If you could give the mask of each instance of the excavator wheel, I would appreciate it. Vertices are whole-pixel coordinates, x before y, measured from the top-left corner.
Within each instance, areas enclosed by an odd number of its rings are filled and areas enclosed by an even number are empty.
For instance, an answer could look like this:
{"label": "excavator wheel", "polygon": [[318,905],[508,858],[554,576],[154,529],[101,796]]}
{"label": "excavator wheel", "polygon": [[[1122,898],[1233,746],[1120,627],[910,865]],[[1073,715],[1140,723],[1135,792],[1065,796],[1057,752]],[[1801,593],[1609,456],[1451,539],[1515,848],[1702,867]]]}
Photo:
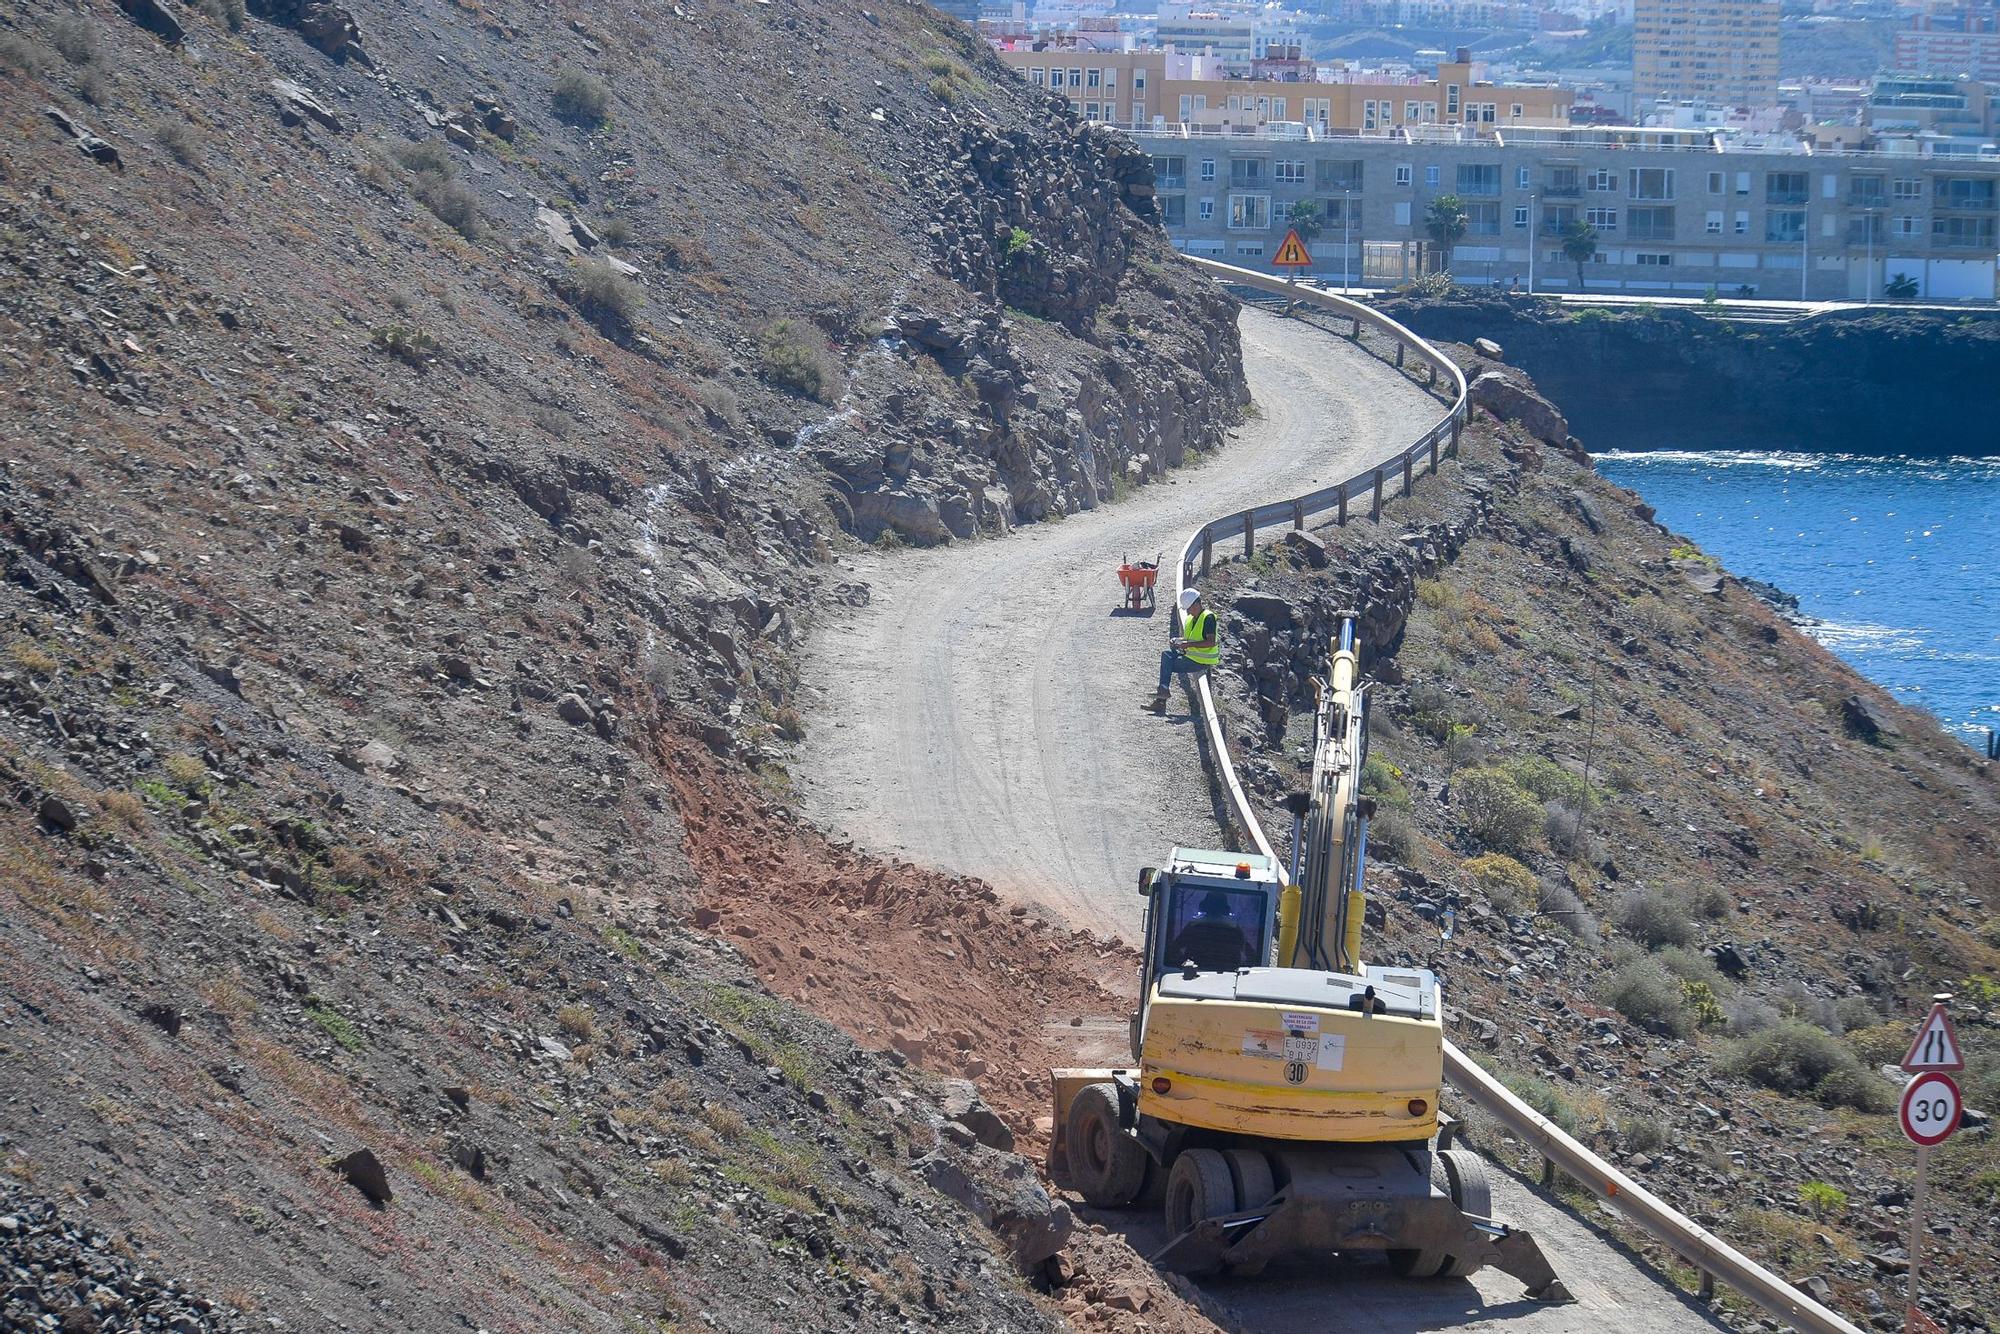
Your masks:
{"label": "excavator wheel", "polygon": [[[1442,1163],[1449,1193],[1454,1204],[1465,1214],[1490,1219],[1492,1215],[1490,1186],[1482,1161],[1471,1150],[1451,1149],[1439,1152],[1437,1157]],[[1479,1260],[1454,1256],[1439,1269],[1439,1277],[1467,1278],[1484,1266]]]}
{"label": "excavator wheel", "polygon": [[1206,1219],[1236,1212],[1236,1188],[1227,1162],[1222,1153],[1212,1149],[1197,1148],[1183,1151],[1174,1162],[1169,1174],[1164,1209],[1169,1233],[1176,1236]]}
{"label": "excavator wheel", "polygon": [[[1277,1192],[1270,1158],[1261,1151],[1244,1149],[1223,1150],[1223,1156],[1231,1174],[1238,1210],[1256,1209],[1268,1203]],[[1232,1274],[1248,1277],[1263,1272],[1266,1260],[1231,1263],[1227,1270]]]}
{"label": "excavator wheel", "polygon": [[1071,1103],[1065,1129],[1067,1166],[1072,1182],[1090,1205],[1116,1209],[1131,1204],[1143,1188],[1150,1158],[1145,1149],[1120,1126],[1117,1093],[1112,1082],[1099,1082],[1080,1089]]}

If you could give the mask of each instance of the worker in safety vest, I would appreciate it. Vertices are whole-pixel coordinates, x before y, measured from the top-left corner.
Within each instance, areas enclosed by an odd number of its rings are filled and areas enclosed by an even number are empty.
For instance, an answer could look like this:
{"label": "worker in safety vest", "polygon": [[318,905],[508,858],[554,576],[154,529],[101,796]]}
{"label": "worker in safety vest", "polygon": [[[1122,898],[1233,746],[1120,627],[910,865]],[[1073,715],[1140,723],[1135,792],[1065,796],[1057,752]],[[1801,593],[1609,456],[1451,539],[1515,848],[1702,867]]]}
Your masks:
{"label": "worker in safety vest", "polygon": [[1179,602],[1182,614],[1182,636],[1170,639],[1170,648],[1161,654],[1158,689],[1149,706],[1152,712],[1163,715],[1169,695],[1169,681],[1176,672],[1206,672],[1218,664],[1220,655],[1215,616],[1203,603],[1197,590],[1188,587],[1180,593]]}

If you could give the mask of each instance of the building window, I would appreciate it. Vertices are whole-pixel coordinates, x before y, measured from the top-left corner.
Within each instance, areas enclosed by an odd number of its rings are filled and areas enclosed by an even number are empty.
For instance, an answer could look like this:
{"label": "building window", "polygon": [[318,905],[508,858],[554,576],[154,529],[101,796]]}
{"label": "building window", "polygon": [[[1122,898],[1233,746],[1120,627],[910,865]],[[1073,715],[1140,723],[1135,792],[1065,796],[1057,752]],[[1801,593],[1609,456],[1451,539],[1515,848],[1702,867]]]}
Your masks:
{"label": "building window", "polygon": [[1586,188],[1594,192],[1611,192],[1617,190],[1617,175],[1611,170],[1601,169],[1591,172],[1586,178]]}
{"label": "building window", "polygon": [[1672,169],[1660,168],[1633,168],[1628,173],[1629,198],[1636,200],[1670,200],[1674,198],[1674,173]]}
{"label": "building window", "polygon": [[1749,231],[1750,214],[1742,209],[1735,212],[1733,223],[1733,233],[1739,235],[1746,235]]}
{"label": "building window", "polygon": [[1108,91],[1115,91],[1118,82],[1117,78],[1118,70],[1114,67],[1104,69],[1103,76],[1104,87]]}
{"label": "building window", "polygon": [[1936,208],[1989,210],[1995,206],[1995,181],[1987,178],[1940,178],[1936,184],[1933,203]]}
{"label": "building window", "polygon": [[1413,177],[1413,167],[1409,164],[1399,164],[1395,166],[1394,181],[1397,186],[1411,186]]}
{"label": "building window", "polygon": [[1438,104],[1434,101],[1426,100],[1423,104],[1423,117],[1426,123],[1435,123],[1438,119]]}
{"label": "building window", "polygon": [[1529,209],[1525,206],[1516,206],[1513,211],[1513,224],[1516,229],[1525,229],[1529,224]]}
{"label": "building window", "polygon": [[1454,116],[1458,113],[1460,104],[1460,86],[1455,84],[1446,85],[1445,109],[1447,116]]}
{"label": "building window", "polygon": [[1619,211],[1614,208],[1592,208],[1585,211],[1585,220],[1590,227],[1600,232],[1615,232],[1618,226]]}
{"label": "building window", "polygon": [[1501,172],[1498,164],[1459,164],[1455,173],[1456,192],[1462,196],[1498,196],[1501,191]]}
{"label": "building window", "polygon": [[1086,88],[1094,90],[1101,86],[1101,72],[1099,68],[1093,67],[1086,71]]}
{"label": "building window", "polygon": [[1230,182],[1233,187],[1263,186],[1267,179],[1267,159],[1254,158],[1232,158],[1230,162],[1231,171]]}
{"label": "building window", "polygon": [[1517,168],[1516,177],[1516,190],[1526,190],[1530,188],[1532,177],[1531,168],[1524,166]]}
{"label": "building window", "polygon": [[1512,119],[1517,121],[1523,119],[1525,110],[1523,104],[1516,103],[1511,105],[1511,115]]}
{"label": "building window", "polygon": [[1421,103],[1416,100],[1406,100],[1404,104],[1404,120],[1405,124],[1418,122],[1421,114]]}
{"label": "building window", "polygon": [[1724,229],[1724,213],[1719,210],[1711,210],[1705,214],[1705,233],[1711,235],[1721,235]]}
{"label": "building window", "polygon": [[1228,198],[1228,210],[1227,225],[1231,230],[1267,230],[1271,224],[1271,202],[1269,194],[1230,194]]}
{"label": "building window", "polygon": [[1725,173],[1717,171],[1712,171],[1707,174],[1707,192],[1712,195],[1719,195],[1725,193]]}
{"label": "building window", "polygon": [[1500,206],[1493,202],[1473,202],[1466,205],[1467,233],[1473,236],[1496,236],[1500,234]]}
{"label": "building window", "polygon": [[1898,200],[1917,200],[1923,197],[1923,183],[1921,179],[1898,178],[1893,183],[1893,197]]}
{"label": "building window", "polygon": [[1214,159],[1202,159],[1200,163],[1199,179],[1204,182],[1212,182],[1216,180],[1216,163]]}
{"label": "building window", "polygon": [[1068,88],[1077,89],[1081,87],[1081,79],[1082,73],[1080,67],[1073,67],[1068,70]]}
{"label": "building window", "polygon": [[1643,267],[1669,267],[1672,263],[1672,255],[1667,253],[1635,253],[1632,261],[1637,265]]}
{"label": "building window", "polygon": [[1159,198],[1163,225],[1174,226],[1184,225],[1186,220],[1186,197],[1181,195],[1170,195]]}
{"label": "building window", "polygon": [[1303,186],[1306,182],[1306,163],[1300,160],[1283,160],[1275,163],[1275,181],[1281,185]]}
{"label": "building window", "polygon": [[1377,102],[1371,98],[1363,101],[1363,130],[1371,130],[1377,128]]}
{"label": "building window", "polygon": [[1807,172],[1772,172],[1767,174],[1766,202],[1770,204],[1796,204],[1806,202],[1809,190],[1809,182]]}
{"label": "building window", "polygon": [[1144,91],[1146,87],[1146,77],[1144,71],[1135,71],[1133,78],[1133,88],[1135,93],[1140,93]]}
{"label": "building window", "polygon": [[1198,218],[1204,221],[1212,220],[1214,213],[1214,198],[1201,198],[1198,202]]}
{"label": "building window", "polygon": [[1739,196],[1749,196],[1751,189],[1751,173],[1744,171],[1740,171],[1735,174],[1734,193]]}
{"label": "building window", "polygon": [[1673,240],[1675,232],[1675,210],[1671,207],[1634,207],[1628,210],[1626,219],[1628,235],[1635,240]]}
{"label": "building window", "polygon": [[1440,184],[1441,176],[1441,168],[1437,165],[1426,165],[1425,170],[1425,182],[1428,187],[1435,187]]}
{"label": "building window", "polygon": [[1031,85],[1038,88],[1045,87],[1047,80],[1047,72],[1045,68],[1038,67],[1031,68],[1028,72]]}
{"label": "building window", "polygon": [[1094,122],[1100,120],[1100,104],[1096,102],[1087,102],[1085,106],[1085,117],[1087,121]]}
{"label": "building window", "polygon": [[1261,243],[1238,243],[1235,248],[1235,253],[1241,257],[1260,257],[1264,254],[1265,248]]}
{"label": "building window", "polygon": [[1900,237],[1914,237],[1921,234],[1919,217],[1904,215],[1899,215],[1894,220],[1894,230],[1896,235]]}
{"label": "building window", "polygon": [[1293,206],[1293,201],[1278,200],[1274,202],[1272,208],[1272,226],[1289,226],[1291,214]]}
{"label": "building window", "polygon": [[1806,237],[1806,214],[1804,210],[1771,210],[1766,213],[1766,241],[1772,243],[1801,243]]}
{"label": "building window", "polygon": [[1412,207],[1410,201],[1399,201],[1394,204],[1394,221],[1396,226],[1410,226]]}

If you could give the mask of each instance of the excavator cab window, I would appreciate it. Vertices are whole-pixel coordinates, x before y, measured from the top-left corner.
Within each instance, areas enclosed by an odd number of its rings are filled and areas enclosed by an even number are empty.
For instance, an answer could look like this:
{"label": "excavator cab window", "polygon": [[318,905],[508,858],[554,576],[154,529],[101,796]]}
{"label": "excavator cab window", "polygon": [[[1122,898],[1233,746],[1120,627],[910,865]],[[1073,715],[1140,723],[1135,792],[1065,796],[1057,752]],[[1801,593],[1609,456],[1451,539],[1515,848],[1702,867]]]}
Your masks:
{"label": "excavator cab window", "polygon": [[1180,968],[1191,962],[1198,970],[1228,972],[1266,964],[1270,897],[1263,887],[1241,886],[1175,879],[1158,938],[1162,943],[1157,965],[1164,971]]}

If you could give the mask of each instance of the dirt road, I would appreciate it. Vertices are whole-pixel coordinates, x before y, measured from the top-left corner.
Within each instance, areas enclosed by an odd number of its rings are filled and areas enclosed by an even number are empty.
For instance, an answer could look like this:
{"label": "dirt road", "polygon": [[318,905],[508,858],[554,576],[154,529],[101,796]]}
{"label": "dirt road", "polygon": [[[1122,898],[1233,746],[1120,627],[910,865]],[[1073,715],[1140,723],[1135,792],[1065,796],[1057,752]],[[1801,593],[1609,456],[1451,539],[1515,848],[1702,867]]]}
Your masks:
{"label": "dirt road", "polygon": [[[809,657],[808,679],[819,691],[797,777],[807,816],[871,849],[987,879],[1003,896],[1048,907],[1082,928],[1133,938],[1139,922],[1136,870],[1159,862],[1173,843],[1203,844],[1217,835],[1190,721],[1178,694],[1166,721],[1142,712],[1166,633],[1166,609],[1150,617],[1116,614],[1118,560],[1174,549],[1207,518],[1332,483],[1417,435],[1442,409],[1393,370],[1334,337],[1252,309],[1241,315],[1246,367],[1258,409],[1220,456],[1111,507],[995,540],[923,552],[859,556],[844,577],[869,584],[872,602],[821,634]],[[1495,1169],[1495,1204],[1502,1214],[1545,1238],[1558,1270],[1580,1301],[1556,1308],[1526,1303],[1504,1274],[1428,1285],[1394,1281],[1379,1263],[1313,1263],[1255,1283],[1219,1281],[1206,1289],[1239,1329],[1252,1331],[1464,1329],[1553,1334],[1617,1327],[1627,1334],[1710,1328],[1701,1310],[1559,1207]],[[1106,1225],[1128,1227],[1142,1252],[1158,1244],[1151,1219],[1130,1212],[1102,1216]],[[1106,1059],[1124,1040],[1119,1017],[1102,1021]]]}
{"label": "dirt road", "polygon": [[1138,712],[1153,688],[1169,617],[1164,606],[1148,617],[1118,612],[1120,558],[1152,559],[1217,514],[1313,489],[1351,474],[1383,441],[1412,439],[1442,411],[1425,393],[1331,335],[1257,311],[1243,313],[1242,330],[1257,414],[1217,458],[1153,484],[1125,502],[990,542],[855,559],[851,578],[870,584],[872,601],[814,644],[806,677],[823,691],[798,774],[808,816],[868,848],[984,878],[1008,896],[1049,907],[1080,926],[1131,933],[1139,922],[1136,871],[1159,862],[1174,843],[1200,844],[1214,837],[1215,824],[1183,700],[1178,694],[1165,722]]}

